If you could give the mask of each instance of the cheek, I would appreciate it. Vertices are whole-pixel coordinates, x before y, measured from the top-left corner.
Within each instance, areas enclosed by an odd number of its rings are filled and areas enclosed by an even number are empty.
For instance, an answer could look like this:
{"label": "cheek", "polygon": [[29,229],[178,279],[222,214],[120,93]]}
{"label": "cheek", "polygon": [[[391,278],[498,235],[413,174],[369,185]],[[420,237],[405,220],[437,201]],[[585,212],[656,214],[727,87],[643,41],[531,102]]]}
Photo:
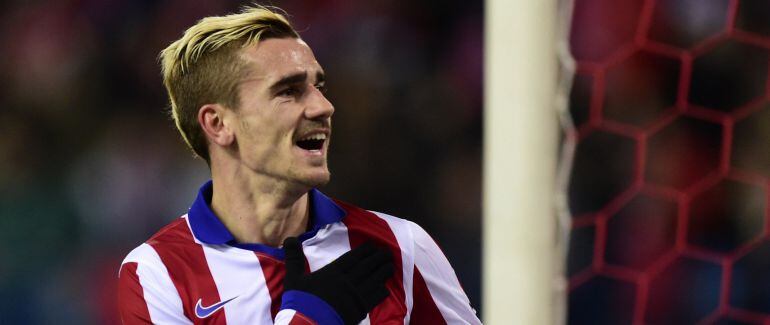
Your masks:
{"label": "cheek", "polygon": [[238,137],[243,145],[247,145],[253,148],[259,148],[260,151],[274,151],[278,150],[286,143],[291,143],[292,135],[291,131],[286,128],[280,126],[276,123],[264,123],[261,121],[255,122],[243,123],[242,127],[239,128]]}
{"label": "cheek", "polygon": [[240,135],[245,137],[252,138],[263,137],[264,133],[269,130],[270,124],[263,122],[266,120],[262,116],[254,115],[246,116],[241,118],[238,124],[239,126],[239,131]]}

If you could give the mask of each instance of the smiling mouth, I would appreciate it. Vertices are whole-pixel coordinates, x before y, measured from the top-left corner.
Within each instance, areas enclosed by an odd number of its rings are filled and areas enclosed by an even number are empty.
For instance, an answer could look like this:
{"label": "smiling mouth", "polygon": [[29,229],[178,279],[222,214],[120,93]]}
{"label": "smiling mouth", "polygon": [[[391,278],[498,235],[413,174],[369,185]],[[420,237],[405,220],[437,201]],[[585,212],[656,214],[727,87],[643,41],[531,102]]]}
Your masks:
{"label": "smiling mouth", "polygon": [[310,151],[319,150],[323,149],[323,145],[326,140],[326,134],[314,134],[299,140],[295,143],[299,148]]}

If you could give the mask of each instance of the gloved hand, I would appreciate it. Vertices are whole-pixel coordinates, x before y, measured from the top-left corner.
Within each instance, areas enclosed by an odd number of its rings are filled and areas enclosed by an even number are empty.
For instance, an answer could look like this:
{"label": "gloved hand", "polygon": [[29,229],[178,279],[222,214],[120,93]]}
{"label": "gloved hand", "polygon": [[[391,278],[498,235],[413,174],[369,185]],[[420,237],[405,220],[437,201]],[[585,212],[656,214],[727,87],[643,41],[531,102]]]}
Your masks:
{"label": "gloved hand", "polygon": [[391,252],[376,247],[370,243],[366,243],[347,252],[334,261],[320,269],[308,274],[305,273],[305,257],[299,241],[294,237],[289,237],[284,242],[286,272],[284,282],[284,291],[297,290],[312,294],[321,299],[331,306],[346,324],[357,324],[366,317],[366,314],[387,297],[389,293],[385,286],[385,282],[393,275],[394,270]]}

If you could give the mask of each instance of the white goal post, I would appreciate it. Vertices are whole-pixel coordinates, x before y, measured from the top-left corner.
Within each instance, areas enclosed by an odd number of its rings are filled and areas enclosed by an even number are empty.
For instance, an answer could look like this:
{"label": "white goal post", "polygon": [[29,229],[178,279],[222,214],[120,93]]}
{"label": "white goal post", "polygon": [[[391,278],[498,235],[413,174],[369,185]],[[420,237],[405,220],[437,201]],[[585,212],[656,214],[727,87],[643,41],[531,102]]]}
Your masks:
{"label": "white goal post", "polygon": [[[483,194],[483,320],[485,324],[561,324],[565,322],[566,281],[563,276],[569,226],[563,189],[568,166],[558,172],[560,110],[565,113],[572,68],[566,40],[570,14],[559,15],[559,11],[571,13],[571,4],[566,1],[487,0],[485,6],[485,80]],[[571,157],[571,140],[562,145],[563,156]],[[566,69],[559,70],[559,58]]]}

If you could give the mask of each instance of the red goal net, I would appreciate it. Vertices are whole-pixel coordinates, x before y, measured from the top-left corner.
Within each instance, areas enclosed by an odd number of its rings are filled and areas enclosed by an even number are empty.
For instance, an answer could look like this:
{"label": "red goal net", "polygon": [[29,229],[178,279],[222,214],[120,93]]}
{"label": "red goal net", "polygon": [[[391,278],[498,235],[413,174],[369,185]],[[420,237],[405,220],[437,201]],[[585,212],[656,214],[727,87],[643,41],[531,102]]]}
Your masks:
{"label": "red goal net", "polygon": [[770,249],[768,213],[768,186],[770,178],[770,90],[768,79],[770,51],[770,0],[574,0],[569,45],[574,65],[566,136],[576,141],[566,191],[571,220],[567,273],[569,279],[567,320],[574,324],[713,324],[770,324]]}

